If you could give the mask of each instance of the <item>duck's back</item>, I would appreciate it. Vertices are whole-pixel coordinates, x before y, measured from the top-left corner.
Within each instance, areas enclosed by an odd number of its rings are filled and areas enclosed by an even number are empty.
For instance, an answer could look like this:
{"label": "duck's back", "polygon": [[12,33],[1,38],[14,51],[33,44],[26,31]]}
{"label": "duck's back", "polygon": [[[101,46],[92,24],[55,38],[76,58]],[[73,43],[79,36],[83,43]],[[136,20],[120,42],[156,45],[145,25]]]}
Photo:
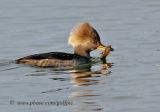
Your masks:
{"label": "duck's back", "polygon": [[90,58],[85,57],[74,54],[59,52],[48,52],[50,53],[46,53],[36,54],[24,57],[17,60],[16,59],[16,63],[21,64],[28,64],[41,67],[59,67],[74,66],[78,64],[87,63],[91,62],[90,61]]}

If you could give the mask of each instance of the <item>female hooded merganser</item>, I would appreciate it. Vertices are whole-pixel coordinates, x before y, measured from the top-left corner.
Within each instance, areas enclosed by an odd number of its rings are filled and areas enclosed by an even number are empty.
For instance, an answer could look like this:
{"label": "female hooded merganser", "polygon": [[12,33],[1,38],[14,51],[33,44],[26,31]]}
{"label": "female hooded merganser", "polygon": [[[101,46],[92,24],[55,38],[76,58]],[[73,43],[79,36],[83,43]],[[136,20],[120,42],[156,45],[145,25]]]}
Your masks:
{"label": "female hooded merganser", "polygon": [[[90,52],[96,49],[99,49],[103,51],[108,47],[105,46],[101,43],[99,35],[95,29],[88,23],[81,23],[76,26],[75,26],[70,34],[69,38],[68,43],[71,44],[74,50],[74,54],[58,52],[53,52],[37,54],[32,55],[21,58],[17,60],[16,61],[17,64],[28,64],[41,67],[59,67],[74,66],[82,64],[86,64],[90,62],[91,58],[90,56]],[[112,50],[111,48],[110,51]]]}

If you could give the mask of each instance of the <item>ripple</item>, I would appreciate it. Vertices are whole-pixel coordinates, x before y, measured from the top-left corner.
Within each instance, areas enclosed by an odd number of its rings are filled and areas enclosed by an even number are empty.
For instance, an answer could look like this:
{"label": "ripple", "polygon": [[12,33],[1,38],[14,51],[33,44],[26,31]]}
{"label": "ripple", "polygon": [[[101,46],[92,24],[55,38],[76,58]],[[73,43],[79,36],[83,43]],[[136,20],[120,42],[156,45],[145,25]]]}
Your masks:
{"label": "ripple", "polygon": [[13,69],[21,68],[15,64],[15,61],[11,60],[0,60],[0,69],[1,73],[3,71],[15,70]]}
{"label": "ripple", "polygon": [[61,91],[68,89],[71,89],[68,87],[64,88],[61,88],[48,90],[49,91],[41,92],[42,93],[49,93]]}

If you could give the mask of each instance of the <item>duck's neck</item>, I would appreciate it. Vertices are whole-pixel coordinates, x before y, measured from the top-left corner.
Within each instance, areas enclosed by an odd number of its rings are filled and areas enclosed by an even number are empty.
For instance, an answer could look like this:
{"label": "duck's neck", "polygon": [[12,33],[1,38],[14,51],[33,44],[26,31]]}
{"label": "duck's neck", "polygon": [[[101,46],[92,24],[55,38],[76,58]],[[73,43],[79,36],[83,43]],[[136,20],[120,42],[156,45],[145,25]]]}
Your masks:
{"label": "duck's neck", "polygon": [[90,57],[90,51],[85,50],[85,49],[80,46],[76,47],[74,49],[74,54],[75,54],[86,57]]}

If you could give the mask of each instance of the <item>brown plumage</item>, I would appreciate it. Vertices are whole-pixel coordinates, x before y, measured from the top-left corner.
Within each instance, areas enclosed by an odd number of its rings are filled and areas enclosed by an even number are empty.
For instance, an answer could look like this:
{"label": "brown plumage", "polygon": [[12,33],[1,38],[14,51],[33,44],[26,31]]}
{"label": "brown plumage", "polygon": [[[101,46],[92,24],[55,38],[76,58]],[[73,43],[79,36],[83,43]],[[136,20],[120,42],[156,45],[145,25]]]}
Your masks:
{"label": "brown plumage", "polygon": [[72,32],[70,34],[69,38],[68,43],[71,44],[74,49],[74,52],[79,55],[86,56],[90,56],[90,52],[93,50],[97,49],[97,46],[102,45],[100,41],[100,38],[96,30],[88,23],[81,23],[79,24],[73,28]]}

